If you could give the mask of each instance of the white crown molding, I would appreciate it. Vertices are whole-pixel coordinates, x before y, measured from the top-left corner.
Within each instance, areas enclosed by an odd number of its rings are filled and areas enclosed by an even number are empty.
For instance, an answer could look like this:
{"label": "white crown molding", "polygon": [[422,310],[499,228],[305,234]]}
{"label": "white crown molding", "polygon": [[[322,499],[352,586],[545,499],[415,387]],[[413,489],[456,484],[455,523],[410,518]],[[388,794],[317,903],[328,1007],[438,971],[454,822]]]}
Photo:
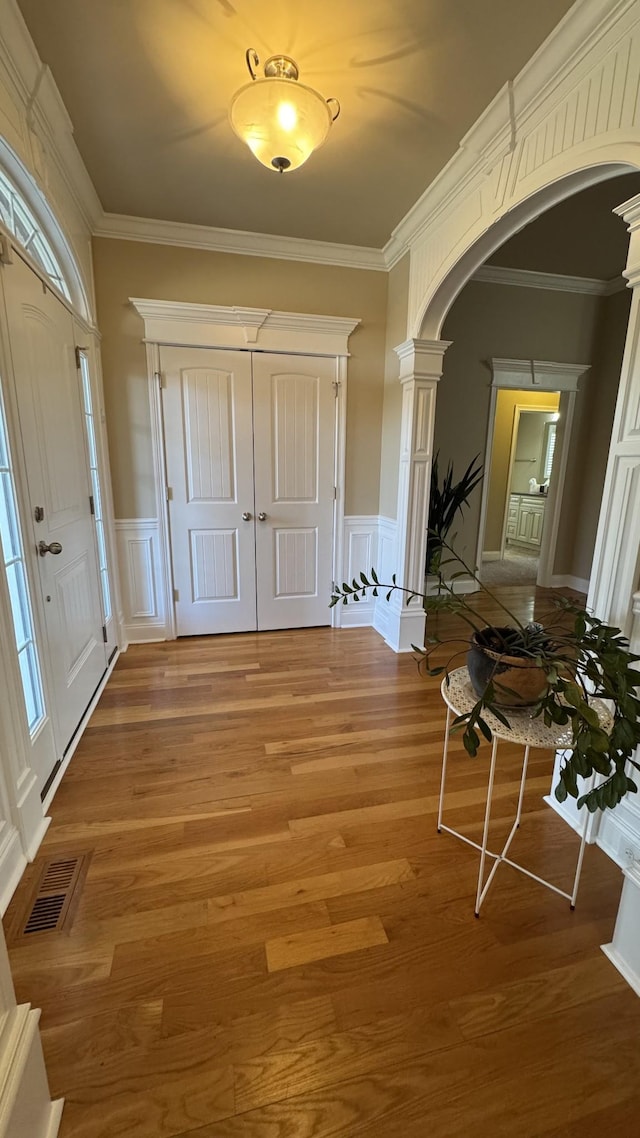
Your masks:
{"label": "white crown molding", "polygon": [[478,282],[508,286],[512,286],[599,296],[607,296],[625,289],[626,283],[622,276],[607,280],[541,272],[495,265],[485,265],[476,271],[471,279]]}
{"label": "white crown molding", "polygon": [[359,323],[359,319],[300,313],[279,312],[266,309],[234,307],[159,301],[150,299],[130,298],[130,302],[143,319],[145,328],[145,341],[150,343],[224,347],[234,349],[253,347],[264,350],[333,356],[348,355],[348,339]]}
{"label": "white crown molding", "polygon": [[383,249],[386,266],[390,269],[409,250],[427,228],[432,228],[440,213],[452,210],[455,201],[464,199],[469,185],[482,170],[487,177],[500,158],[515,150],[518,138],[540,107],[551,99],[560,98],[560,89],[571,75],[575,83],[580,72],[593,66],[594,47],[611,32],[621,36],[636,17],[637,0],[580,0],[574,4],[513,81],[506,83],[460,142],[459,148],[395,228]]}
{"label": "white crown molding", "polygon": [[93,230],[94,236],[175,246],[244,255],[340,266],[350,268],[383,271],[387,269],[382,250],[367,247],[282,236],[115,214],[103,213]]}

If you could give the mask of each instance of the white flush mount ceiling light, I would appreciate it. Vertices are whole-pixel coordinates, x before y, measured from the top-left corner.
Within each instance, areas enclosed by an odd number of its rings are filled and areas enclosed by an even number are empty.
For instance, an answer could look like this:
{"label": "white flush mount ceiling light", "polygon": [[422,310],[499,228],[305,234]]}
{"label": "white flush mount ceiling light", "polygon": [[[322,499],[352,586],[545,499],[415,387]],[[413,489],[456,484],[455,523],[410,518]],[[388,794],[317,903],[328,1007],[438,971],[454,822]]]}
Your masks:
{"label": "white flush mount ceiling light", "polygon": [[259,65],[259,59],[253,48],[246,51],[246,60],[252,81],[238,90],[233,98],[230,109],[231,124],[235,132],[249,147],[255,156],[264,166],[282,173],[300,167],[326,139],[332,124],[341,112],[337,99],[326,99],[312,88],[298,82],[299,70],[293,59],[283,55],[269,57],[264,66],[264,77],[258,77],[255,70]]}

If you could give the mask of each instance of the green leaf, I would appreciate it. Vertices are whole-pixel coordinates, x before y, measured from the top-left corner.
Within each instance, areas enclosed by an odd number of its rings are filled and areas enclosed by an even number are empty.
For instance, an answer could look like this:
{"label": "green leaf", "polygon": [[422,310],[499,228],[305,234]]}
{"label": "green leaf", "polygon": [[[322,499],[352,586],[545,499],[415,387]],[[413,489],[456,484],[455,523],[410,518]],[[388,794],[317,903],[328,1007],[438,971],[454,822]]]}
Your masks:
{"label": "green leaf", "polygon": [[491,742],[493,737],[491,730],[487,722],[483,718],[479,716],[477,720],[478,727],[484,736],[487,741]]}
{"label": "green leaf", "polygon": [[572,683],[568,683],[563,693],[566,701],[573,707],[578,708],[583,702],[583,696],[582,692],[578,686]]}
{"label": "green leaf", "polygon": [[555,788],[554,792],[556,799],[560,802],[564,802],[567,798],[567,790],[565,785],[563,781],[560,781]]}

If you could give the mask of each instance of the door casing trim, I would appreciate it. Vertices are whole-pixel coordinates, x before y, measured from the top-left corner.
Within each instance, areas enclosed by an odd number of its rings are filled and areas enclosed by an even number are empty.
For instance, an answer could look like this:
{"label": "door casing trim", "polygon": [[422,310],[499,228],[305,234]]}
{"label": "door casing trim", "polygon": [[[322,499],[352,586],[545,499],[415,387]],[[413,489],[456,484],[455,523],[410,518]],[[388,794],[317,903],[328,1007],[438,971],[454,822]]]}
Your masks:
{"label": "door casing trim", "polygon": [[[167,480],[162,412],[160,346],[200,347],[329,357],[336,359],[335,480],[334,526],[332,563],[334,580],[338,580],[343,562],[344,495],[345,485],[348,339],[361,320],[304,313],[287,313],[270,310],[207,305],[188,305],[174,302],[129,298],[144,322],[151,429],[152,455],[160,556],[161,607],[164,613],[167,639],[176,639],[176,630],[167,493]],[[331,627],[340,627],[340,609],[336,605],[331,610]]]}

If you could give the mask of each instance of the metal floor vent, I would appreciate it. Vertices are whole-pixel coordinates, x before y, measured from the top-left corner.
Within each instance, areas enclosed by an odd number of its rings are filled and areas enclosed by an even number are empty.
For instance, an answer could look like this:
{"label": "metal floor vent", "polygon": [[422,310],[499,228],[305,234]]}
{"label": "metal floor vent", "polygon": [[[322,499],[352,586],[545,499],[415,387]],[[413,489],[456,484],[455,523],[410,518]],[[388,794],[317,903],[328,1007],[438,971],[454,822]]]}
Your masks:
{"label": "metal floor vent", "polygon": [[71,926],[89,864],[91,855],[87,853],[67,858],[53,858],[45,862],[24,907],[20,911],[13,925],[13,930],[9,943],[13,944],[24,943],[41,934],[58,933]]}

